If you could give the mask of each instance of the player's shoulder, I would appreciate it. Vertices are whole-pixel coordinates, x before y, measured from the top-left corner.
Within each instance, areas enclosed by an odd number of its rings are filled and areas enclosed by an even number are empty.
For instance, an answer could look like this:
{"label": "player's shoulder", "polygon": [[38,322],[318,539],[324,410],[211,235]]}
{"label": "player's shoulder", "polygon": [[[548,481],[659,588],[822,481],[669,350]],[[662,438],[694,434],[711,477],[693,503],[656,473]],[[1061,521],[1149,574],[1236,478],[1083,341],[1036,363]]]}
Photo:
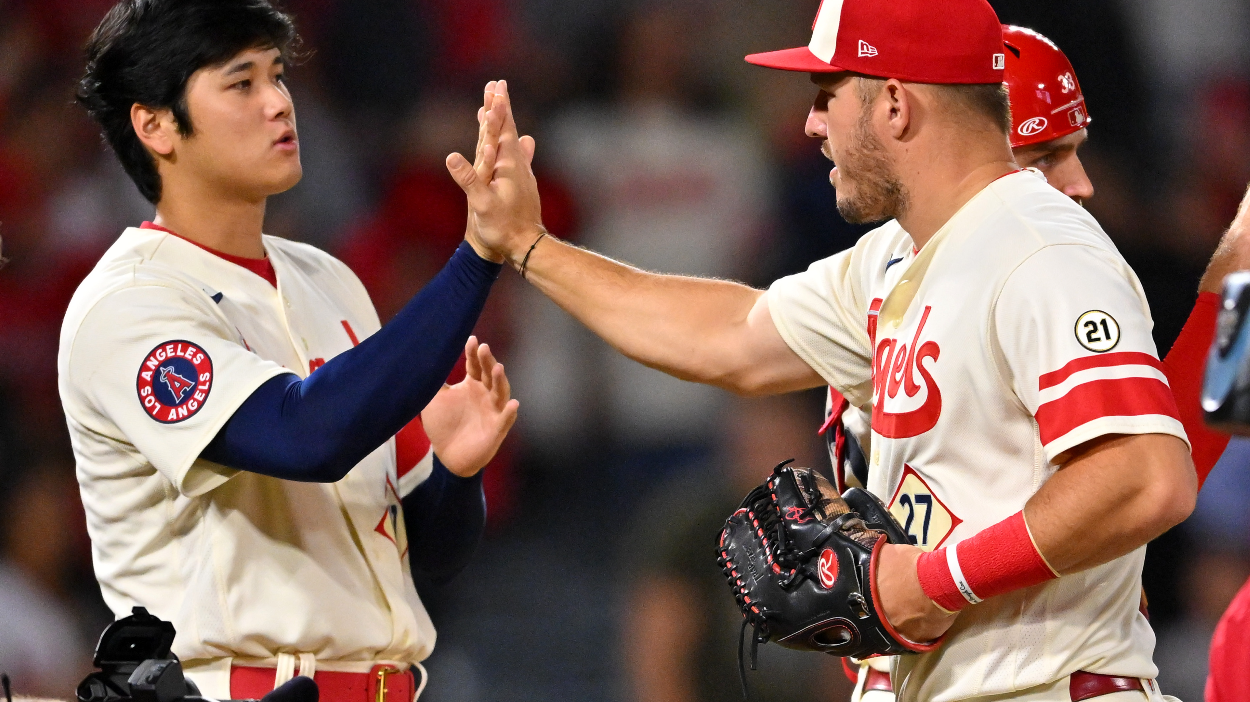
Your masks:
{"label": "player's shoulder", "polygon": [[125,230],[103,255],[77,288],[67,309],[66,323],[84,316],[88,310],[120,292],[137,288],[165,288],[194,297],[199,289],[191,278],[181,271],[158,260],[157,252],[169,238],[164,232],[131,227]]}
{"label": "player's shoulder", "polygon": [[1007,242],[1024,249],[1035,250],[1048,246],[1067,244],[1082,245],[1117,252],[1114,244],[1092,215],[1073,199],[1048,184],[1042,174],[1031,168],[999,179],[987,188],[989,199],[986,219],[982,231],[990,235],[1002,235]]}
{"label": "player's shoulder", "polygon": [[63,318],[60,337],[60,355],[63,361],[68,358],[80,337],[80,331],[89,319],[125,317],[140,309],[148,313],[164,310],[169,314],[184,313],[196,308],[211,316],[214,312],[212,300],[208,293],[185,273],[160,261],[157,253],[169,237],[163,232],[132,227],[125,230],[104,254],[75,290]]}

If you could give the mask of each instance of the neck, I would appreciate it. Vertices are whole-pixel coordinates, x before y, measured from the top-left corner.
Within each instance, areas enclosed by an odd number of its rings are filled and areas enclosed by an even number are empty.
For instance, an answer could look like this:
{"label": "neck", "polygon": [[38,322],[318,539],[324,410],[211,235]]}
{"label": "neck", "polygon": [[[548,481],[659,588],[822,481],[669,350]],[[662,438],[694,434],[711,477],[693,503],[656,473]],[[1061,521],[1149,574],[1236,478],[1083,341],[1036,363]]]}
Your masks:
{"label": "neck", "polygon": [[[939,153],[914,154],[911,162],[900,169],[900,175],[908,193],[908,210],[898,218],[900,225],[908,232],[917,248],[921,248],[969,201],[991,183],[1006,174],[1018,169],[1004,136],[1000,150],[996,140],[981,140],[973,144],[962,144],[957,148],[942,148]],[[938,142],[951,145],[957,141]]]}
{"label": "neck", "polygon": [[266,199],[251,200],[221,193],[205,187],[192,187],[167,180],[163,184],[162,197],[157,207],[154,223],[176,232],[182,237],[214,250],[239,257],[258,259],[266,257],[261,237],[265,211]]}

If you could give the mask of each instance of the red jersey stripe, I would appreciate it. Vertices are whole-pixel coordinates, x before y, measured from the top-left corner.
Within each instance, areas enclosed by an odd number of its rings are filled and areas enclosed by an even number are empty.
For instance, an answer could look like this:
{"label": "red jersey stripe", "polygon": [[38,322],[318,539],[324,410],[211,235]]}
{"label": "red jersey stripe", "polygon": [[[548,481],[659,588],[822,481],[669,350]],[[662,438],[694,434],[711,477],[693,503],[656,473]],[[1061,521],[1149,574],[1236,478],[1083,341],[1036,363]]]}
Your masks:
{"label": "red jersey stripe", "polygon": [[1180,420],[1174,397],[1166,383],[1155,378],[1131,377],[1125,378],[1095,380],[1078,386],[1062,397],[1042,405],[1035,414],[1043,444],[1048,444],[1089,422],[1104,417],[1154,415],[1163,415]]}
{"label": "red jersey stripe", "polygon": [[417,416],[396,434],[396,446],[397,476],[401,478],[413,469],[431,451],[431,443],[424,430],[420,416]]}
{"label": "red jersey stripe", "polygon": [[1077,372],[1093,368],[1127,365],[1147,365],[1157,369],[1161,372],[1165,372],[1163,364],[1150,354],[1141,352],[1116,352],[1084,357],[1073,360],[1058,370],[1043,374],[1039,379],[1039,390],[1043,390],[1060,384]]}

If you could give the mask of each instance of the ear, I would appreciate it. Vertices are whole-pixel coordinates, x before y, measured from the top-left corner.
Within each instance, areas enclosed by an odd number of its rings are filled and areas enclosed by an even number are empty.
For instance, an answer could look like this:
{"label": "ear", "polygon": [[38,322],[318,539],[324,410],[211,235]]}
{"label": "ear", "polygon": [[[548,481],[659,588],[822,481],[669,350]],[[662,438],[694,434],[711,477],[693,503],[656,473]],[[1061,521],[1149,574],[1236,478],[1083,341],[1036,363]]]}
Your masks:
{"label": "ear", "polygon": [[888,134],[895,139],[901,139],[906,133],[912,119],[915,95],[900,81],[896,79],[889,79],[881,92],[881,98],[886,102],[888,109]]}
{"label": "ear", "polygon": [[179,137],[177,126],[171,111],[167,109],[155,110],[137,103],[132,106],[130,114],[133,128],[139,140],[147,148],[160,156],[168,156],[173,153],[175,144]]}

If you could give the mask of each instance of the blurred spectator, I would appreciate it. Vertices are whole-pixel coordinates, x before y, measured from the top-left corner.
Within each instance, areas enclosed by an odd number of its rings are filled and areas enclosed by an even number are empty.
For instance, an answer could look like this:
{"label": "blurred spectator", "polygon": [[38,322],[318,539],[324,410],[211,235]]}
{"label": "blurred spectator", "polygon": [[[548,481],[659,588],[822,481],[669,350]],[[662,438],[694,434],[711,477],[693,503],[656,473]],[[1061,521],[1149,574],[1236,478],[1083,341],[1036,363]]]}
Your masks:
{"label": "blurred spectator", "polygon": [[1181,618],[1156,626],[1157,636],[1156,660],[1160,669],[1160,685],[1181,699],[1202,700],[1206,681],[1209,645],[1217,622],[1250,574],[1250,520],[1245,507],[1250,503],[1250,440],[1235,437],[1200,492],[1196,510],[1183,526],[1189,551],[1180,571],[1177,586],[1180,593]]}
{"label": "blurred spectator", "polygon": [[266,221],[266,233],[307,242],[322,248],[332,248],[346,229],[358,223],[369,203],[372,184],[366,174],[360,140],[351,133],[354,127],[329,100],[321,75],[322,63],[315,54],[311,60],[290,69],[290,84],[296,110],[303,178],[293,189],[269,200]]}
{"label": "blurred spectator", "polygon": [[40,696],[69,698],[80,679],[89,671],[95,633],[86,628],[101,624],[98,614],[78,601],[73,590],[73,568],[80,567],[82,510],[77,504],[77,488],[72,471],[63,463],[43,464],[23,475],[6,493],[0,523],[3,551],[0,560],[0,669],[11,674],[16,692]]}
{"label": "blurred spectator", "polygon": [[1250,5],[1243,0],[1189,0],[1180,3],[1169,0],[1117,0],[1125,13],[1132,18],[1136,42],[1141,47],[1144,68],[1148,71],[1150,95],[1154,111],[1165,130],[1159,133],[1167,143],[1161,145],[1168,150],[1185,147],[1184,137],[1195,132],[1193,120],[1195,94],[1212,75],[1245,74],[1250,70]]}
{"label": "blurred spectator", "polygon": [[[626,544],[625,570],[634,577],[623,585],[625,592],[622,644],[632,699],[647,702],[730,702],[741,697],[736,650],[743,619],[715,561],[714,544],[717,533],[748,491],[757,486],[779,461],[795,457],[801,466],[828,463],[815,431],[813,393],[798,396],[736,401],[721,434],[723,451],[698,474],[671,480],[638,510]],[[839,658],[792,651],[773,644],[759,647],[759,671],[747,671],[751,700],[847,700],[851,686],[842,672]]]}
{"label": "blurred spectator", "polygon": [[[759,139],[734,117],[709,111],[700,88],[690,75],[692,60],[686,39],[696,28],[688,16],[665,6],[647,6],[627,19],[616,58],[615,90],[608,105],[577,107],[558,117],[541,144],[544,161],[566,173],[585,221],[581,240],[595,250],[651,270],[707,276],[738,277],[752,265],[745,257],[765,223],[773,193]],[[621,452],[622,464],[617,473],[628,481],[666,470],[707,450],[725,397],[721,391],[678,381],[632,362],[597,342],[586,350],[595,357],[583,360],[589,382],[557,401],[600,408],[602,425]],[[568,331],[527,326],[525,332],[539,335],[553,345],[562,346]],[[593,418],[585,415],[562,427],[565,439],[594,427]]]}

